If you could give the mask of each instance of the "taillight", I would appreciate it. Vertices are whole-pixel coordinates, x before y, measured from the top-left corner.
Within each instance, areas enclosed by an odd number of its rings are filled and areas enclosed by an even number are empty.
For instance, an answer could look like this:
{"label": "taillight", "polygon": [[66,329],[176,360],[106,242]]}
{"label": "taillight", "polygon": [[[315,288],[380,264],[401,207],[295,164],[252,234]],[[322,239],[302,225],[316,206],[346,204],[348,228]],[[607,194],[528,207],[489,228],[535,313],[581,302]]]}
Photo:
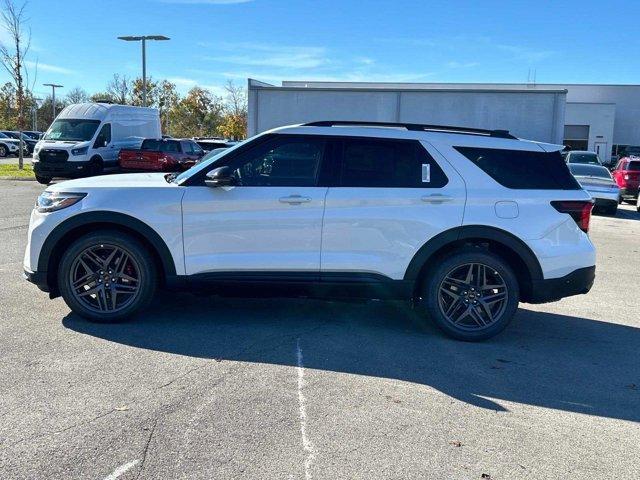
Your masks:
{"label": "taillight", "polygon": [[551,204],[558,212],[568,214],[572,217],[580,229],[588,233],[593,203],[592,201],[552,201]]}

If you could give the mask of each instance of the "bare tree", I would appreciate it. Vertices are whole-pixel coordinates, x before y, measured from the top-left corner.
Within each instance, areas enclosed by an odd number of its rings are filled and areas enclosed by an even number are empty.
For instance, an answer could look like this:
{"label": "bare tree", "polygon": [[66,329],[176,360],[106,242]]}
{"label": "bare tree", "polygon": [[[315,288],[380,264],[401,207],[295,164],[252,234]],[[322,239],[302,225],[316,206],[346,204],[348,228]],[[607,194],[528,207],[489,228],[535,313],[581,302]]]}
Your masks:
{"label": "bare tree", "polygon": [[108,84],[107,87],[107,92],[110,98],[113,98],[116,103],[123,104],[127,104],[133,89],[131,80],[125,75],[121,76],[116,73]]}
{"label": "bare tree", "polygon": [[229,80],[224,88],[227,92],[225,100],[227,112],[233,115],[242,116],[246,116],[247,112],[247,95],[246,91],[243,87],[236,85],[233,81]]}
{"label": "bare tree", "polygon": [[75,87],[67,93],[65,97],[66,103],[70,104],[83,103],[89,101],[89,96],[85,90],[80,87]]}
{"label": "bare tree", "polygon": [[[30,30],[25,25],[27,21],[25,10],[26,2],[18,7],[13,0],[4,0],[0,5],[0,27],[4,29],[8,35],[11,45],[0,43],[0,62],[9,74],[15,85],[18,120],[17,119],[18,128],[21,132],[25,127],[24,105],[25,101],[25,58],[29,50],[31,35]],[[20,141],[19,156],[19,169],[23,169],[23,154],[22,141]]]}

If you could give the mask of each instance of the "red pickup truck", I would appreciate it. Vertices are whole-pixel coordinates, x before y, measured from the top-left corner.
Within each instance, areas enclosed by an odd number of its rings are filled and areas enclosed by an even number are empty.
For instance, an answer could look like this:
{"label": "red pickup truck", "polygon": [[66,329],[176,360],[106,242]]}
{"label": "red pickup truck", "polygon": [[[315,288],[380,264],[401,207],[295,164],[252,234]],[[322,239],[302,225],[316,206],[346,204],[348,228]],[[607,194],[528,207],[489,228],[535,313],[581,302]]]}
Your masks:
{"label": "red pickup truck", "polygon": [[119,153],[118,162],[121,169],[125,171],[157,171],[164,172],[183,171],[193,166],[204,154],[203,149],[192,140],[188,139],[175,139],[168,138],[164,139],[145,139],[142,143],[140,149],[122,149]]}
{"label": "red pickup truck", "polygon": [[612,172],[612,175],[617,184],[620,188],[620,199],[623,200],[634,203],[638,196],[640,181],[640,158],[636,157],[625,157],[620,159],[616,167]]}

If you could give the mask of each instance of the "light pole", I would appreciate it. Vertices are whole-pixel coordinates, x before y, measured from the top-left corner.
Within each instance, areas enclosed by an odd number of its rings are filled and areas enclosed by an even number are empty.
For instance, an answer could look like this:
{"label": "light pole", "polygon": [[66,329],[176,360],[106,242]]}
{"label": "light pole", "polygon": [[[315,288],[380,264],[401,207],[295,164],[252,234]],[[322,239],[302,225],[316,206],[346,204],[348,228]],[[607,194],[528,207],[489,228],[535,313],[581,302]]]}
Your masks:
{"label": "light pole", "polygon": [[53,120],[51,121],[55,120],[56,114],[55,88],[63,88],[63,85],[54,84],[50,83],[46,83],[48,84],[43,84],[43,86],[48,86],[52,87],[52,106]]}
{"label": "light pole", "polygon": [[146,74],[146,40],[152,40],[161,41],[170,40],[170,38],[165,36],[159,35],[148,35],[146,36],[125,36],[117,37],[118,39],[126,41],[140,41],[142,45],[142,71],[143,93],[143,106],[146,107],[147,105],[147,97]]}

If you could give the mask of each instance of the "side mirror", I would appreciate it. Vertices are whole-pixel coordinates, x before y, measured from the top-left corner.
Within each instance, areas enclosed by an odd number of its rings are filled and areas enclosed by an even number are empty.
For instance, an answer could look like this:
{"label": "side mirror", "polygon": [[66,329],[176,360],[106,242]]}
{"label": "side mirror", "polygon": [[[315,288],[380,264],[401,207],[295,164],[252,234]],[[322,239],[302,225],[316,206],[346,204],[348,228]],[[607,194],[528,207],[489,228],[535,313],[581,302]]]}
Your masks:
{"label": "side mirror", "polygon": [[233,186],[237,184],[237,180],[233,175],[233,170],[228,166],[223,166],[210,171],[206,174],[205,179],[205,184],[209,187],[214,187]]}

